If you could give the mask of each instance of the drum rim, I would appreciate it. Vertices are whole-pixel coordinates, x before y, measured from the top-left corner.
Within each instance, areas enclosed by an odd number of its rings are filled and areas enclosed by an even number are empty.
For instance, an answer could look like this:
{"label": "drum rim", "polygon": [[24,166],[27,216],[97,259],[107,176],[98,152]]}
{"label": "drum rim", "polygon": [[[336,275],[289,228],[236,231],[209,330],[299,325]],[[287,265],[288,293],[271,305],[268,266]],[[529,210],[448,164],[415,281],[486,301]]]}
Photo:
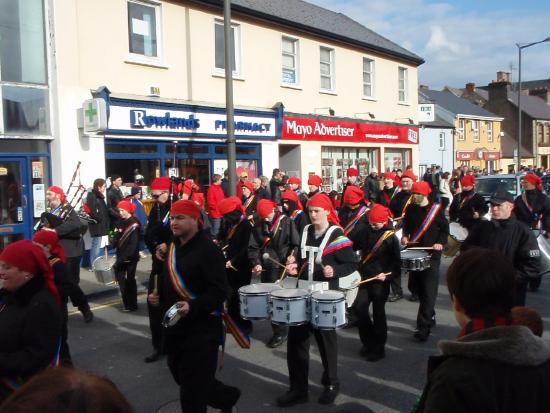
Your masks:
{"label": "drum rim", "polygon": [[345,299],[345,295],[344,292],[337,290],[324,290],[322,291],[316,291],[312,292],[311,297],[312,300],[316,299],[319,295],[324,295],[335,294],[339,295],[339,298],[335,298],[324,300],[322,300],[326,302],[331,301],[339,301],[341,297],[342,298]]}
{"label": "drum rim", "polygon": [[[301,289],[289,289],[282,288],[272,291],[274,292],[270,292],[271,297],[277,299],[288,299],[292,300],[293,299],[297,299],[295,300],[306,298],[306,299],[311,295],[307,290]],[[293,291],[297,292],[299,291],[301,295],[300,296],[282,297],[278,296],[277,293],[283,293],[287,292],[288,294],[288,291]]]}
{"label": "drum rim", "polygon": [[[258,283],[256,284],[250,284],[239,287],[238,291],[240,294],[243,290],[245,294],[255,295],[254,294],[264,295],[262,294],[269,294],[273,291],[279,290],[283,288],[282,287],[276,284],[272,283]],[[247,292],[242,289],[244,289],[248,287],[264,285],[271,285],[269,284],[273,284],[273,288],[267,291],[257,291]],[[254,288],[258,288],[260,287],[256,287]]]}

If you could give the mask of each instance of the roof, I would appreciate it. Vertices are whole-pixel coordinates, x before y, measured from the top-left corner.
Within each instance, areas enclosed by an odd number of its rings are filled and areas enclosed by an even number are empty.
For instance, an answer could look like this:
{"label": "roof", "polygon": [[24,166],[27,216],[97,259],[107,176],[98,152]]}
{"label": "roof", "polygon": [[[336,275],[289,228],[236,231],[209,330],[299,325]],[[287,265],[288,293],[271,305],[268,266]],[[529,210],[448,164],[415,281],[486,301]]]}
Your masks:
{"label": "roof", "polygon": [[[550,78],[546,79],[529,81],[522,81],[522,90],[525,89],[533,90],[534,89],[550,89]],[[513,85],[517,88],[517,82]]]}
{"label": "roof", "polygon": [[[528,114],[531,118],[535,119],[546,120],[550,120],[550,106],[545,101],[540,98],[535,96],[525,95],[522,94],[521,99],[521,103],[522,111]],[[511,103],[517,107],[518,96],[517,92],[508,91],[508,99]]]}
{"label": "roof", "polygon": [[446,128],[453,129],[454,125],[446,121],[442,118],[436,114],[435,116],[435,120],[432,122],[419,122],[420,125],[425,127],[432,128]]}
{"label": "roof", "polygon": [[[518,144],[517,140],[512,137],[508,132],[504,131],[500,141],[501,145],[501,152],[503,158],[513,158],[517,149],[517,144]],[[521,158],[533,158],[533,153],[527,149],[522,144],[521,149]]]}
{"label": "roof", "polygon": [[[367,28],[344,14],[335,12],[301,0],[232,0],[232,11],[238,12],[276,22],[337,40],[349,43],[396,57],[418,65],[425,63],[422,58],[397,44]],[[198,3],[205,3],[222,7],[222,0],[192,0]]]}
{"label": "roof", "polygon": [[422,89],[418,92],[425,95],[429,99],[448,111],[457,115],[462,115],[485,118],[502,119],[502,118],[478,106],[471,103],[467,100],[456,96],[452,93],[447,91],[439,91]]}

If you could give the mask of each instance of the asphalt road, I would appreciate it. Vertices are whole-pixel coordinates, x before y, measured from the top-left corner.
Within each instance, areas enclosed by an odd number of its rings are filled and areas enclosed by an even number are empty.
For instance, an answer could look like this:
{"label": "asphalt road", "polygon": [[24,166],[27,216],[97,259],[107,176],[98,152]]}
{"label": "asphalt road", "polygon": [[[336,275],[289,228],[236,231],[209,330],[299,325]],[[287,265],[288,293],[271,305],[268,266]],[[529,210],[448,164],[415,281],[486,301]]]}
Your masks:
{"label": "asphalt road", "polygon": [[[239,387],[243,394],[237,406],[237,412],[333,412],[346,403],[356,403],[368,407],[376,412],[408,412],[420,394],[424,384],[427,358],[437,352],[437,340],[456,337],[458,329],[451,310],[449,295],[444,283],[448,259],[442,262],[439,293],[437,304],[437,325],[427,343],[416,343],[412,338],[418,304],[404,300],[386,305],[389,325],[389,333],[385,359],[375,363],[370,363],[359,357],[360,342],[356,328],[339,330],[339,374],[341,382],[341,392],[334,406],[321,406],[316,401],[322,389],[320,382],[322,366],[316,345],[312,343],[310,369],[310,403],[286,409],[275,407],[274,399],[285,391],[288,383],[285,345],[278,349],[268,349],[265,345],[271,332],[268,322],[255,322],[251,351],[239,349],[232,338],[228,339],[223,367],[217,376],[223,381]],[[92,303],[96,320],[88,325],[84,324],[79,313],[71,314],[69,328],[71,349],[75,365],[83,369],[105,375],[115,382],[134,407],[137,413],[167,412],[179,412],[177,406],[178,390],[166,366],[165,360],[150,364],[143,363],[143,358],[151,352],[145,296],[141,294],[139,311],[135,313],[122,313],[119,297],[101,298]],[[546,329],[550,328],[550,288],[548,280],[544,280],[540,292],[528,294],[527,305],[537,309],[542,315]],[[550,340],[550,333],[545,333],[545,338]]]}

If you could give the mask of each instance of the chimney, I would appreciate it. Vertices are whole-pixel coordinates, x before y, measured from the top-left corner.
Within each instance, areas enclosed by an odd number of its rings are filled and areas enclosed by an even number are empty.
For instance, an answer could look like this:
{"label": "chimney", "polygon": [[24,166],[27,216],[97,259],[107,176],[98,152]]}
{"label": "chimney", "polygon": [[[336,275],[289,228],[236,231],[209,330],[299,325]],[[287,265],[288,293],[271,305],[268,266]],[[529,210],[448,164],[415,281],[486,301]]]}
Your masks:
{"label": "chimney", "polygon": [[427,85],[420,84],[419,87],[420,90],[429,90],[429,86]]}
{"label": "chimney", "polygon": [[510,88],[510,83],[504,81],[498,82],[499,81],[494,81],[488,85],[488,95],[489,95],[488,99],[490,102],[499,101],[505,101],[508,99],[508,95]]}
{"label": "chimney", "polygon": [[469,93],[470,94],[475,92],[475,83],[471,82],[465,85],[467,93]]}
{"label": "chimney", "polygon": [[497,74],[497,78],[496,82],[511,82],[511,74],[510,72],[498,71]]}

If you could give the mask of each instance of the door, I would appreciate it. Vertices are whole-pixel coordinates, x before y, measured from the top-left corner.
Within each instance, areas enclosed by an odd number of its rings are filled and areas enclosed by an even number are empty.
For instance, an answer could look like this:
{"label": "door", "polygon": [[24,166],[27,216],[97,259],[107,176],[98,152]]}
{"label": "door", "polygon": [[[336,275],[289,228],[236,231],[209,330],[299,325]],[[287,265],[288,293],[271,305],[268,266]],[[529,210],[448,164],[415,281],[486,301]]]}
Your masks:
{"label": "door", "polygon": [[26,164],[24,158],[4,158],[0,157],[0,250],[4,249],[6,245],[14,241],[30,237],[30,229],[32,225],[31,219],[28,211],[27,176]]}

